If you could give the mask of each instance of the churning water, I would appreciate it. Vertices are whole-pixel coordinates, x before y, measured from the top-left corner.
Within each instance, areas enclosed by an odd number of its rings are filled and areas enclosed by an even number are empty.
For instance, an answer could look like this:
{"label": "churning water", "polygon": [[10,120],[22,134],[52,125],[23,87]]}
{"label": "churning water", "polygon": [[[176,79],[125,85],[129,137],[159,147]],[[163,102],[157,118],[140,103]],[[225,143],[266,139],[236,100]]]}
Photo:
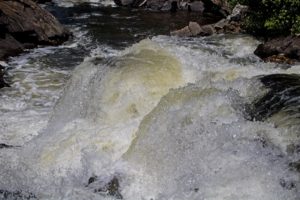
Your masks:
{"label": "churning water", "polygon": [[[78,12],[78,16],[64,17],[71,29],[76,32],[74,40],[58,48],[41,48],[11,60],[8,72],[13,87],[1,90],[0,142],[12,146],[0,149],[0,199],[115,199],[138,200],[300,200],[300,155],[299,108],[300,66],[285,66],[263,63],[252,53],[258,43],[253,37],[242,35],[223,35],[200,38],[180,38],[165,36],[145,37],[164,33],[164,28],[150,31],[141,19],[144,15],[138,12],[127,16],[125,10],[113,14],[113,10],[104,8],[93,12]],[[125,32],[112,34],[108,41],[107,29],[114,29],[118,20],[122,20],[118,27]],[[104,20],[115,25],[103,26]],[[88,24],[80,24],[83,18],[87,20]],[[124,39],[119,44],[120,36]],[[122,24],[127,20],[129,25]]]}

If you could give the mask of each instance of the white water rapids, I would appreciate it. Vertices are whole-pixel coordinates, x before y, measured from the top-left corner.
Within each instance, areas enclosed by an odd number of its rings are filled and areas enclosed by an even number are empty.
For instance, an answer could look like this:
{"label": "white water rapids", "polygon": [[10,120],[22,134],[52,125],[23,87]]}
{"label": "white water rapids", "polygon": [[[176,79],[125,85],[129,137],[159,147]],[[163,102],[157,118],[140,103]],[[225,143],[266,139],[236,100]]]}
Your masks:
{"label": "white water rapids", "polygon": [[[246,120],[244,105],[263,95],[268,90],[254,77],[261,75],[280,73],[291,74],[300,72],[298,65],[285,70],[273,64],[262,63],[252,53],[258,43],[255,39],[247,36],[215,36],[204,38],[181,39],[176,37],[160,36],[143,40],[121,51],[97,49],[78,66],[74,70],[54,109],[53,105],[64,83],[62,80],[47,86],[45,90],[39,90],[44,83],[38,81],[42,75],[28,77],[36,87],[26,88],[27,81],[23,81],[24,91],[33,93],[29,102],[44,102],[42,107],[32,106],[24,108],[21,100],[9,107],[5,98],[1,99],[1,109],[2,117],[0,141],[21,147],[0,150],[0,189],[11,191],[24,191],[32,193],[37,199],[122,199],[130,200],[299,200],[300,185],[299,174],[289,169],[288,163],[296,159],[296,155],[290,155],[287,151],[290,144],[299,144],[299,133],[295,131],[295,126],[279,126],[274,117],[263,122]],[[113,177],[117,177],[119,182],[118,191],[121,195],[109,195],[109,192],[94,192],[108,183]],[[56,71],[50,75],[67,76],[67,72]],[[16,95],[8,91],[3,91],[7,98]],[[89,178],[97,176],[97,180],[88,184]],[[50,95],[39,95],[41,91],[49,91]]]}

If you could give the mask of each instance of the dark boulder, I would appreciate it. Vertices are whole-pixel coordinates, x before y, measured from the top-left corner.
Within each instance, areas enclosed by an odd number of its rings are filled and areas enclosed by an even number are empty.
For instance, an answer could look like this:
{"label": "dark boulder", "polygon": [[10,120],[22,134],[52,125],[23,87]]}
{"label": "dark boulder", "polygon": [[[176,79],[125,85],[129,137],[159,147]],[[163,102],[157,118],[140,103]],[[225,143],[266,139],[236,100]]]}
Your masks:
{"label": "dark boulder", "polygon": [[23,47],[21,43],[16,40],[15,38],[8,34],[5,34],[4,37],[0,37],[0,59],[2,59],[11,56],[15,55],[22,52],[23,51]]}
{"label": "dark boulder", "polygon": [[2,0],[0,3],[0,59],[4,59],[5,57],[15,55],[21,52],[24,48],[29,47],[33,47],[37,45],[57,45],[67,40],[71,33],[63,27],[54,16],[34,2],[30,0]]}
{"label": "dark boulder", "polygon": [[97,193],[103,194],[105,195],[114,197],[114,199],[123,199],[123,197],[121,193],[120,192],[120,186],[119,179],[116,177],[112,177],[112,179],[108,182],[104,182],[96,176],[93,176],[89,178],[88,183],[85,187],[94,188],[94,192]]}
{"label": "dark boulder", "polygon": [[15,146],[4,144],[5,143],[0,143],[0,149],[5,148],[13,148]]}
{"label": "dark boulder", "polygon": [[[4,72],[2,67],[1,66],[0,64],[0,88],[7,87],[9,87],[9,84],[5,82],[4,77]],[[3,148],[3,144],[0,144],[0,149]]]}
{"label": "dark boulder", "polygon": [[300,61],[300,36],[289,36],[287,37],[283,37],[272,39],[268,41],[263,44],[260,44],[257,48],[254,53],[258,56],[263,59],[276,55],[281,55],[291,59],[295,59],[299,61]]}
{"label": "dark boulder", "polygon": [[63,42],[67,39],[70,34],[58,21],[55,17],[37,4],[30,0],[7,0],[5,1],[0,1],[0,24],[5,26],[6,30],[16,39],[22,43],[30,43],[55,45],[59,44]]}

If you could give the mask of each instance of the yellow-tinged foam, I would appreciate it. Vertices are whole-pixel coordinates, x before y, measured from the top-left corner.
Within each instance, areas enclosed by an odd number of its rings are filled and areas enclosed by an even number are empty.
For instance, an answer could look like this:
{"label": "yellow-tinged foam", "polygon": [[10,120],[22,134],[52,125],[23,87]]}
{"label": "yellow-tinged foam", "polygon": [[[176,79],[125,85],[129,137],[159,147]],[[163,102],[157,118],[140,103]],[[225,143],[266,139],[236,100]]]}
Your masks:
{"label": "yellow-tinged foam", "polygon": [[[101,83],[102,91],[100,97],[94,101],[100,106],[101,113],[98,119],[94,121],[87,121],[72,128],[72,124],[66,124],[61,136],[48,146],[44,147],[40,157],[41,164],[44,168],[59,165],[60,160],[68,161],[71,163],[80,158],[81,151],[85,148],[92,146],[97,149],[94,150],[113,154],[112,156],[121,155],[125,152],[133,139],[138,128],[139,123],[157,104],[164,95],[168,93],[170,88],[178,88],[186,83],[182,75],[182,68],[180,62],[172,55],[156,43],[147,39],[125,50],[124,55],[117,59],[115,66],[110,66],[109,70],[102,79]],[[123,138],[122,140],[117,136],[121,134]]]}
{"label": "yellow-tinged foam", "polygon": [[135,45],[129,49],[130,53],[121,58],[117,63],[117,66],[109,73],[104,82],[105,87],[101,104],[106,105],[102,107],[107,115],[105,121],[111,124],[114,124],[134,118],[140,117],[148,113],[157,103],[162,96],[168,93],[170,88],[176,88],[183,85],[182,71],[180,62],[166,51],[155,43],[149,40],[142,40],[139,44]]}

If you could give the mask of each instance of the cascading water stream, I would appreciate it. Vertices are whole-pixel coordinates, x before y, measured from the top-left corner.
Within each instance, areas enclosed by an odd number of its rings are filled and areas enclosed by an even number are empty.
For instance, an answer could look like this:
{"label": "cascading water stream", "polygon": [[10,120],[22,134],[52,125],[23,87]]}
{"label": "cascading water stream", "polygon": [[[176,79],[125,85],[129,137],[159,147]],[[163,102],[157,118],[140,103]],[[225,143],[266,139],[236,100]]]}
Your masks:
{"label": "cascading water stream", "polygon": [[[252,53],[258,42],[251,37],[242,35],[221,35],[201,38],[180,38],[165,36],[157,36],[141,40],[130,38],[125,49],[116,47],[114,42],[106,44],[98,41],[96,49],[93,45],[94,38],[63,46],[48,52],[43,49],[35,50],[44,54],[33,58],[33,54],[29,54],[29,59],[19,58],[9,64],[21,67],[12,69],[14,85],[12,89],[3,91],[1,102],[1,113],[2,117],[0,141],[15,146],[11,148],[0,149],[0,198],[11,199],[70,199],[183,200],[236,200],[296,200],[300,199],[299,152],[298,101],[299,75],[299,66],[293,66],[287,69],[275,64],[267,64],[260,61]],[[84,51],[92,51],[76,69],[53,67],[63,63],[53,63],[50,56],[68,60],[69,52],[78,52],[78,56]],[[93,26],[80,30],[89,32],[78,37],[86,38],[89,33],[94,31]],[[24,78],[36,65],[40,68]],[[92,20],[96,15],[87,17]],[[146,35],[142,30],[140,35]]]}

